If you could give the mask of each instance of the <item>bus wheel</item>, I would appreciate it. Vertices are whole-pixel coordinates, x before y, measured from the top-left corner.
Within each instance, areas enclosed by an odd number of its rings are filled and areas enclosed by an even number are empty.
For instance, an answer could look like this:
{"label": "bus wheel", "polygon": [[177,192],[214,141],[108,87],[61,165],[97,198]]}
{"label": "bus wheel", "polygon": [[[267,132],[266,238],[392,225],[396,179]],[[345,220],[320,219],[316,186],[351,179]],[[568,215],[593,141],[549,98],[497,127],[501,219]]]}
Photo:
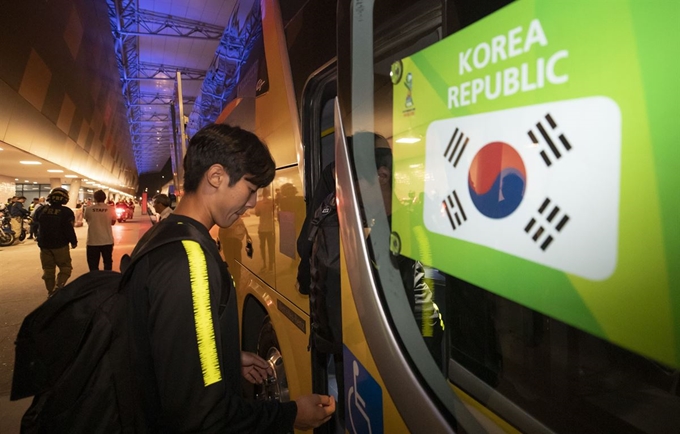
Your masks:
{"label": "bus wheel", "polygon": [[263,321],[258,340],[257,353],[268,362],[272,369],[273,373],[262,385],[256,385],[256,398],[259,400],[274,400],[283,402],[290,401],[289,393],[283,358],[280,352],[277,336],[269,317],[268,315]]}

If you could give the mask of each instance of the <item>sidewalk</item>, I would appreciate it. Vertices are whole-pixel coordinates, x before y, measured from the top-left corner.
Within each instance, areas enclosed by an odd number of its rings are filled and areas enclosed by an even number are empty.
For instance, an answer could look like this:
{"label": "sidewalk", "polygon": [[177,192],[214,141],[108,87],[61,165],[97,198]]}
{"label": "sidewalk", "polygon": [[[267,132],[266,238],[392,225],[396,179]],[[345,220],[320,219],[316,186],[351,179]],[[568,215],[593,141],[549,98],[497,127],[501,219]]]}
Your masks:
{"label": "sidewalk", "polygon": [[[0,247],[0,434],[13,434],[19,432],[20,420],[23,414],[30,404],[32,397],[15,402],[9,402],[14,360],[14,341],[24,317],[42,303],[48,296],[41,277],[42,271],[39,256],[39,249],[36,242],[27,239],[22,243],[7,247]],[[133,219],[123,223],[116,223],[113,227],[114,240],[113,269],[118,271],[122,255],[131,253],[137,241],[152,226],[147,215],[141,215],[141,207],[137,205]],[[71,251],[73,271],[69,282],[88,271],[86,256],[87,222],[81,227],[75,228],[78,239],[78,247]]]}

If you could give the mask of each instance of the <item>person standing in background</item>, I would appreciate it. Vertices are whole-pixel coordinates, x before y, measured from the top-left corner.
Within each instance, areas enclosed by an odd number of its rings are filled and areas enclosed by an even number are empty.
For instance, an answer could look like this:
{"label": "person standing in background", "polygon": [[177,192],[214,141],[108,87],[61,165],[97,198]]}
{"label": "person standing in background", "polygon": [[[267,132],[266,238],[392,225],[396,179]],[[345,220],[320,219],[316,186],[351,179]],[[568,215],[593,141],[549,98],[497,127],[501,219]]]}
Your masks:
{"label": "person standing in background", "polygon": [[37,198],[34,198],[30,205],[28,209],[29,213],[32,213],[39,202],[39,198],[35,197]]}
{"label": "person standing in background", "polygon": [[35,239],[37,242],[38,234],[38,223],[36,217],[38,210],[45,205],[45,197],[40,197],[37,204],[33,208],[31,211],[31,219],[30,228],[29,239]]}
{"label": "person standing in background", "polygon": [[4,207],[3,209],[7,212],[9,212],[10,209],[16,201],[17,200],[17,196],[13,196],[9,198],[8,197],[6,204],[5,202]]}
{"label": "person standing in background", "polygon": [[[39,223],[38,242],[43,273],[43,277],[49,297],[64,286],[71,275],[72,267],[69,245],[73,248],[77,248],[77,239],[74,227],[75,216],[72,210],[64,205],[69,201],[68,190],[59,187],[52,189],[47,198],[49,206],[42,206],[35,215]],[[55,273],[58,266],[59,272],[55,279]]]}
{"label": "person standing in background", "polygon": [[170,206],[171,202],[168,196],[164,194],[159,194],[154,197],[153,208],[157,215],[157,222],[164,220],[174,211]]}
{"label": "person standing in background", "polygon": [[86,250],[88,267],[90,271],[99,269],[99,260],[101,255],[103,263],[104,270],[112,270],[112,255],[114,240],[111,226],[116,223],[116,216],[115,209],[105,203],[106,199],[106,194],[101,190],[97,190],[94,194],[95,205],[84,208],[83,215],[88,225],[87,245]]}
{"label": "person standing in background", "polygon": [[275,258],[274,233],[274,206],[269,188],[270,187],[262,188],[262,199],[256,203],[254,210],[255,215],[259,217],[258,233],[260,250],[263,262],[261,273],[267,271],[272,272],[274,268]]}
{"label": "person standing in background", "polygon": [[[17,240],[22,233],[23,227],[23,219],[29,216],[29,211],[23,206],[26,200],[26,196],[19,196],[9,209],[9,213],[12,218],[11,223],[12,230],[14,231],[17,238]],[[23,238],[20,238],[21,239],[23,242]]]}
{"label": "person standing in background", "polygon": [[224,228],[220,228],[218,234],[221,250],[234,280],[235,286],[238,288],[240,284],[240,275],[242,259],[242,253],[244,250],[244,241],[251,240],[244,222],[241,216],[239,217],[230,227]]}

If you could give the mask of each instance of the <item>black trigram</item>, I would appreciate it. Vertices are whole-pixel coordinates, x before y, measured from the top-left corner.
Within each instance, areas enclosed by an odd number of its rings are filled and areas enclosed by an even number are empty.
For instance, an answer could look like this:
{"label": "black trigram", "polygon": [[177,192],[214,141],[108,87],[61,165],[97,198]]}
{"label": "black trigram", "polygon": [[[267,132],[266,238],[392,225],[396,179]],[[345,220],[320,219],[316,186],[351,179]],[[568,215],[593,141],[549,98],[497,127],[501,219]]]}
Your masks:
{"label": "black trigram", "polygon": [[[539,243],[541,250],[545,251],[550,245],[555,238],[546,231],[552,226],[559,233],[569,221],[570,217],[554,203],[551,206],[551,200],[547,197],[538,209],[539,218],[545,219],[547,223],[541,224],[537,222],[536,218],[532,218],[525,227],[524,231],[531,236],[534,242]],[[538,227],[532,232],[537,223]]]}
{"label": "black trigram", "polygon": [[[562,154],[555,140],[554,141],[550,134],[556,135],[565,150],[570,151],[572,146],[564,134],[554,131],[557,127],[557,123],[549,113],[545,115],[545,119],[552,129],[547,131],[546,129],[541,121],[537,122],[536,127],[540,135],[538,138],[533,129],[528,131],[528,135],[532,142],[538,146],[540,137],[546,143],[555,159],[561,158]],[[552,165],[551,157],[545,149],[541,149],[540,154],[544,162],[548,167]]]}
{"label": "black trigram", "polygon": [[465,137],[465,136],[457,127],[454,132],[444,153],[444,157],[452,164],[455,169],[469,141],[469,137]]}
{"label": "black trigram", "polygon": [[446,197],[442,202],[444,208],[447,214],[449,220],[451,224],[453,230],[462,225],[463,222],[467,220],[466,215],[459,199],[455,190],[453,190],[451,194]]}

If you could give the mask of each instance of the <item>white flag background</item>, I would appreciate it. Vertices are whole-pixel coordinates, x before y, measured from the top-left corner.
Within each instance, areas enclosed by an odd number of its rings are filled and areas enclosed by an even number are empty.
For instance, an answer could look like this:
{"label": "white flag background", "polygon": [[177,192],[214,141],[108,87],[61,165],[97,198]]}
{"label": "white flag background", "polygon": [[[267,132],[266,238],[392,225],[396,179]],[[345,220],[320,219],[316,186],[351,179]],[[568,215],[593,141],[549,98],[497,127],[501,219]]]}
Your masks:
{"label": "white flag background", "polygon": [[[436,121],[429,125],[426,138],[426,165],[424,219],[428,231],[485,246],[591,280],[604,280],[614,272],[616,266],[617,248],[621,139],[621,114],[616,102],[606,97],[589,97]],[[526,173],[526,182],[522,201],[512,213],[502,218],[490,218],[478,211],[471,198],[467,180],[471,164],[478,151],[488,144],[501,141],[515,149],[523,161]]]}

